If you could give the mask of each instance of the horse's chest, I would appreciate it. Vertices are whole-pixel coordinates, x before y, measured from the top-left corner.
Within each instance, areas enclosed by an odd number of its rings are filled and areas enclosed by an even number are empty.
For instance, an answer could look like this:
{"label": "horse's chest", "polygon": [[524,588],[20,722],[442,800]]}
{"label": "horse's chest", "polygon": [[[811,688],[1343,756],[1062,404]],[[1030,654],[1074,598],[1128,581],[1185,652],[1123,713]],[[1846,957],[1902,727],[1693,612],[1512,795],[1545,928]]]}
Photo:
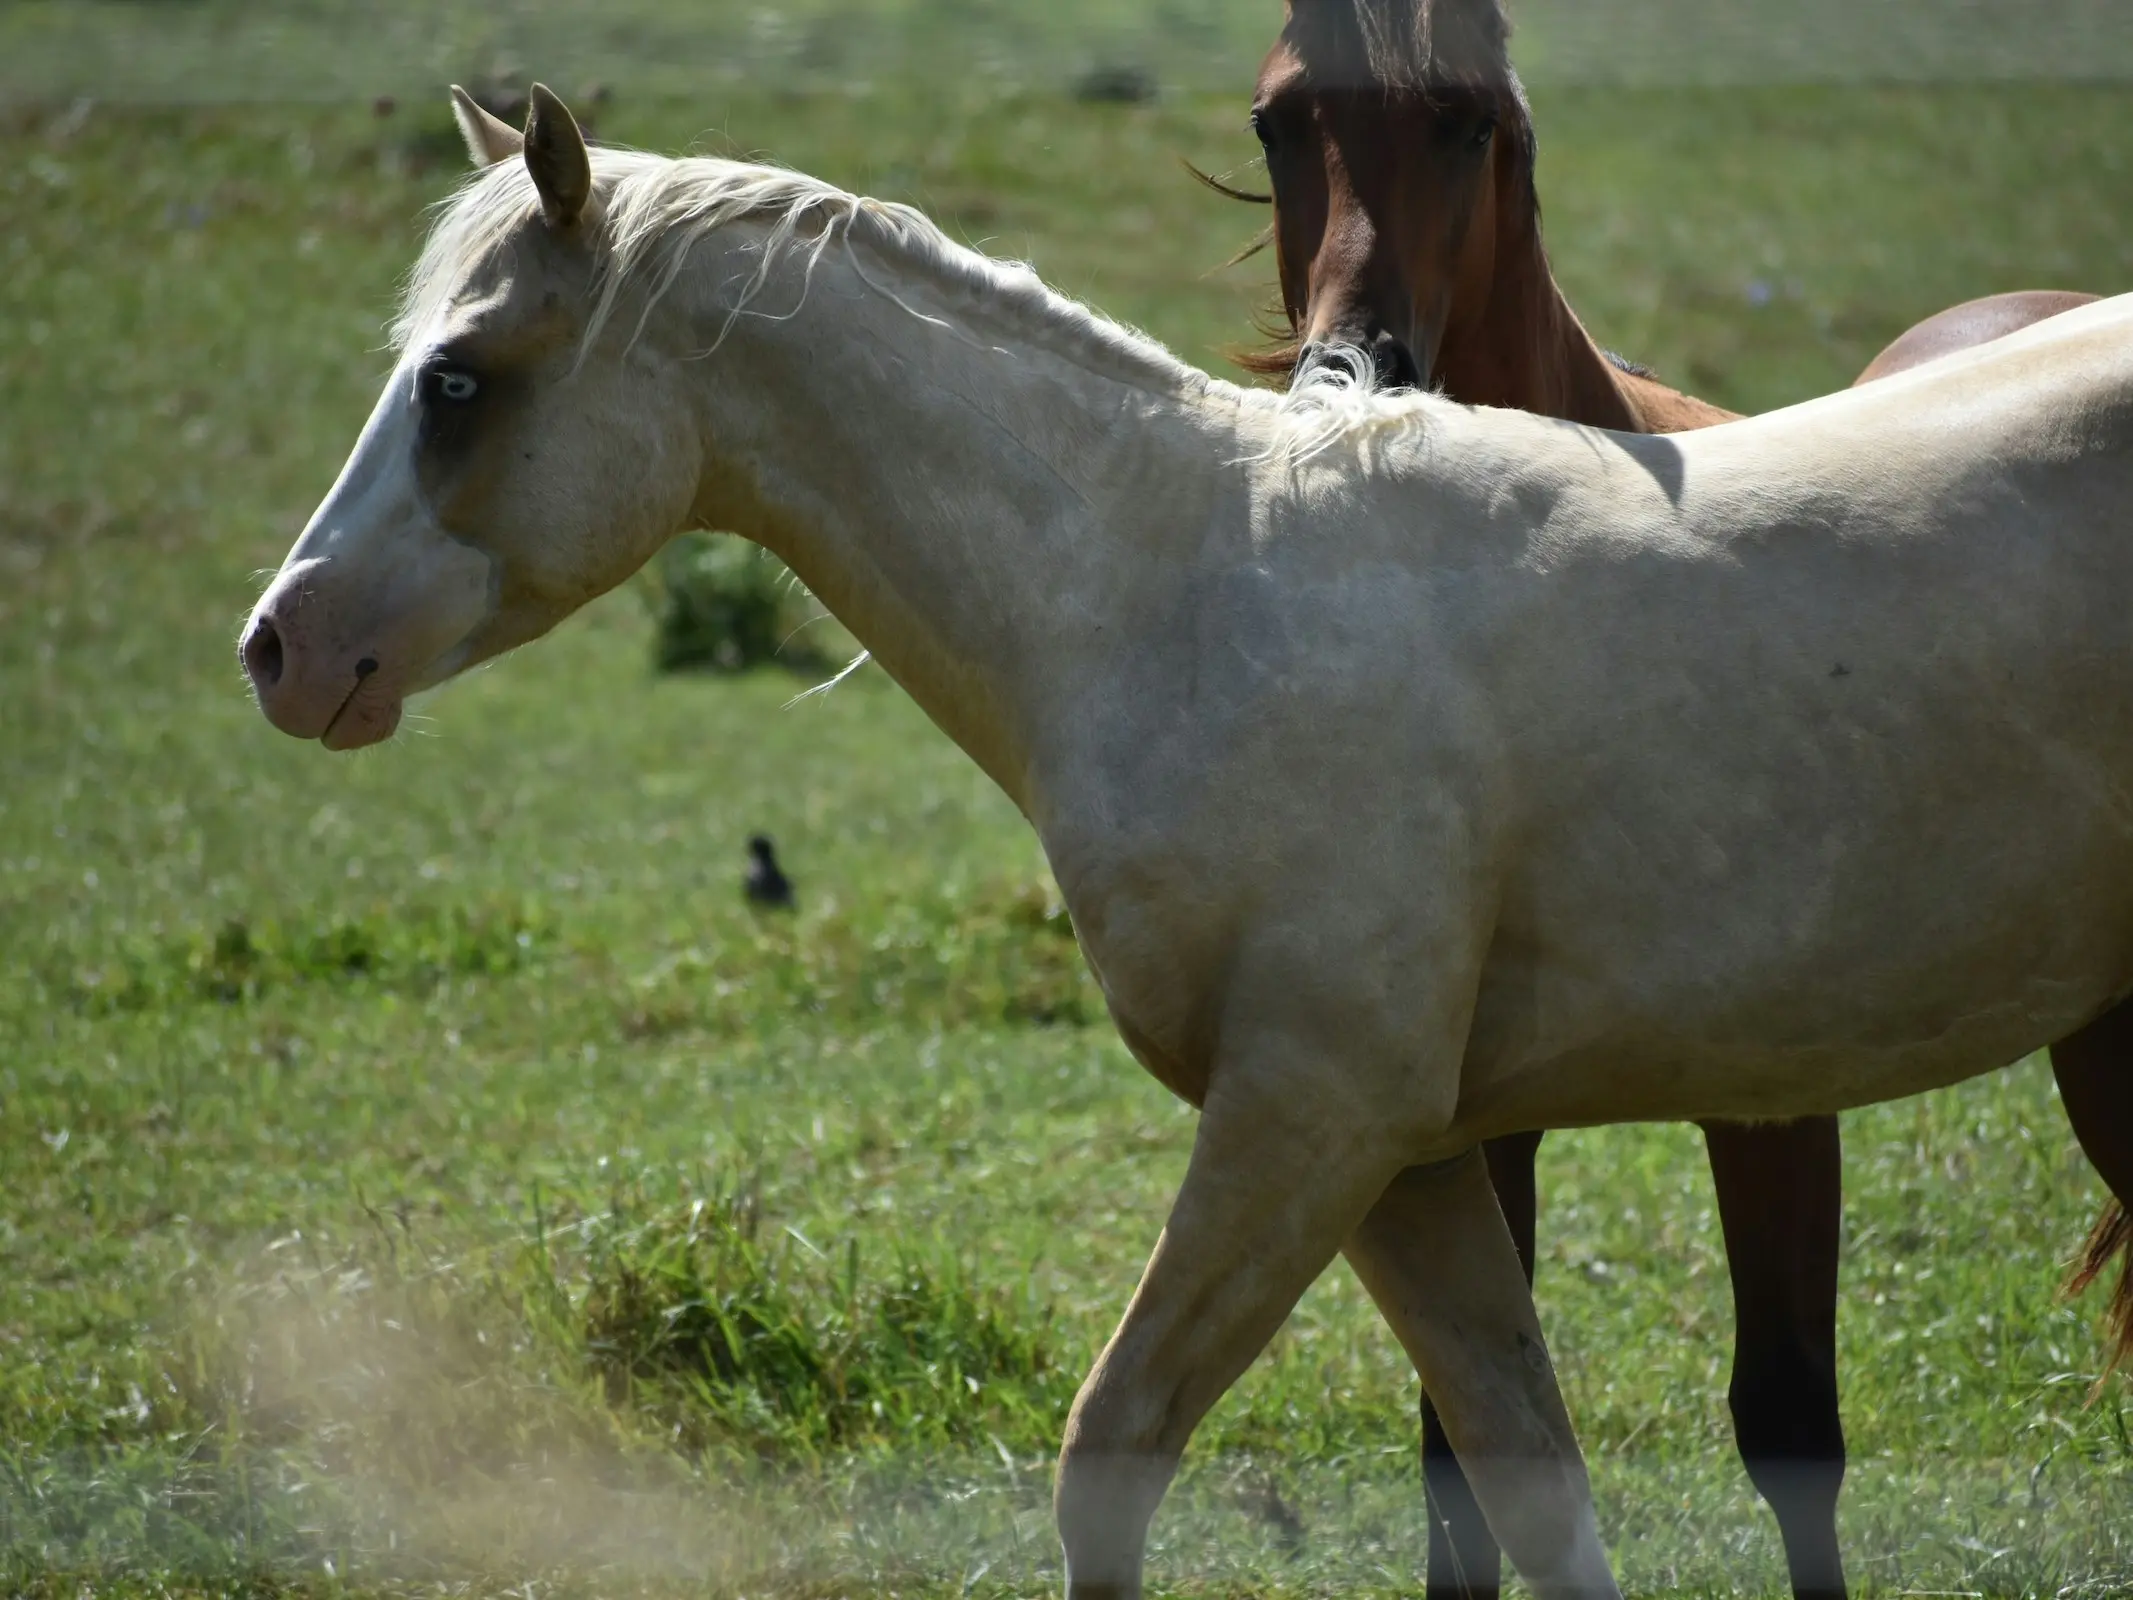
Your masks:
{"label": "horse's chest", "polygon": [[1176,926],[1163,903],[1115,892],[1069,896],[1085,955],[1100,984],[1119,1033],[1138,1061],[1173,1093],[1196,1106],[1204,1103],[1211,1074],[1218,1002],[1220,959],[1208,949],[1204,931]]}
{"label": "horse's chest", "polygon": [[1204,1106],[1212,1074],[1211,1056],[1206,1052],[1190,1048],[1178,1030],[1164,1028],[1159,1017],[1152,1028],[1137,1021],[1129,1000],[1123,1005],[1114,998],[1112,1005],[1113,1020],[1122,1040],[1143,1068],[1167,1089],[1196,1108]]}
{"label": "horse's chest", "polygon": [[1236,929],[1224,876],[1196,856],[1187,843],[1138,846],[1160,835],[1095,838],[1079,828],[1070,834],[1048,833],[1045,843],[1087,961],[1099,982],[1121,1037],[1144,1067],[1174,1093],[1196,1106],[1205,1102],[1225,976]]}

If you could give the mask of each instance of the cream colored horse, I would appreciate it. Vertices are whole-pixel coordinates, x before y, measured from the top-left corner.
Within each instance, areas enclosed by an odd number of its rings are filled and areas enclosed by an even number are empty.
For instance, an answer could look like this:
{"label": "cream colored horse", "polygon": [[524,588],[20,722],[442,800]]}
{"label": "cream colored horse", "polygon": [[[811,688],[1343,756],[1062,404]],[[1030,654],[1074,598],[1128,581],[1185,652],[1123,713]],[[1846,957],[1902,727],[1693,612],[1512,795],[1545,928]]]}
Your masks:
{"label": "cream colored horse", "polygon": [[1999,1067],[2069,1032],[2133,987],[2133,306],[2106,303],[1913,375],[1689,437],[1632,437],[1418,396],[1270,395],[1217,383],[896,209],[765,167],[587,150],[566,110],[539,89],[525,139],[460,102],[470,143],[490,166],[447,208],[415,272],[399,331],[401,359],[344,471],[249,620],[242,653],[270,720],[337,749],[387,737],[407,695],[545,632],[689,526],[738,528],[782,556],[1024,811],[1041,838],[1124,1039],[1155,1076],[1203,1110],[1187,1176],[1137,1292],[1073,1407],[1056,1492],[1072,1596],[1135,1593],[1146,1528],[1192,1430],[1336,1254],[1345,1251],[1423,1375],[1509,1558],[1541,1595],[1612,1594],[1580,1458],[1517,1261],[1473,1146],[1510,1130],[1625,1120],[1796,1116],[1908,1094]]}

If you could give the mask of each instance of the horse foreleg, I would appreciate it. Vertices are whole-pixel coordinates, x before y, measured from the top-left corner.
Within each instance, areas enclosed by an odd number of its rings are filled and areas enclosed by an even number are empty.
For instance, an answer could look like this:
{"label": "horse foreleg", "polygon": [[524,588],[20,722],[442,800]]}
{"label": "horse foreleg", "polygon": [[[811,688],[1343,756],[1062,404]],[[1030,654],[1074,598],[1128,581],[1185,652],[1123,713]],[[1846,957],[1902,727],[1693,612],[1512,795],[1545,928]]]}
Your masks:
{"label": "horse foreleg", "polygon": [[[1493,1600],[1501,1588],[1501,1555],[1431,1400],[1425,1392],[1422,1400],[1423,1462],[1428,1530],[1425,1600]],[[1533,1280],[1537,1204],[1535,1161],[1543,1135],[1532,1131],[1487,1141],[1483,1147],[1492,1185],[1530,1286]]]}
{"label": "horse foreleg", "polygon": [[1054,1503],[1066,1561],[1068,1600],[1116,1600],[1139,1593],[1146,1531],[1196,1423],[1265,1346],[1305,1290],[1334,1257],[1401,1161],[1378,1118],[1341,1112],[1311,1085],[1265,1081],[1240,1068],[1225,1071],[1209,1093],[1185,1179],[1132,1302],[1076,1397],[1066,1430]]}
{"label": "horse foreleg", "polygon": [[1843,1600],[1846,1590],[1835,1510],[1846,1467],[1836,1370],[1836,1303],[1841,1222],[1841,1152],[1837,1118],[1823,1116],[1779,1124],[1746,1125],[1715,1122],[1703,1125],[1727,1252],[1736,1311],[1736,1352],[1729,1397],[1739,1450],[1754,1485],[1778,1518],[1796,1600]]}
{"label": "horse foreleg", "polygon": [[1412,1359],[1438,1410],[1491,1532],[1537,1597],[1619,1595],[1599,1541],[1585,1467],[1551,1367],[1519,1258],[1481,1161],[1469,1156],[1452,1162],[1406,1169],[1395,1178],[1345,1246],[1349,1260]]}

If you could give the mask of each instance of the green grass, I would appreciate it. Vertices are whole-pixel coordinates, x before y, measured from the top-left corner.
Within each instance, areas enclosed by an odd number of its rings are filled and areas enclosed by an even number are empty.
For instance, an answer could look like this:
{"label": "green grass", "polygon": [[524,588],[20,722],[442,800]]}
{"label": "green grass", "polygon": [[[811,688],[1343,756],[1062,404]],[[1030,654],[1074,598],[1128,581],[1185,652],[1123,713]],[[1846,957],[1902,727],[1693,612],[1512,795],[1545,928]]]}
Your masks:
{"label": "green grass", "polygon": [[[1028,1594],[1056,1582],[1046,1466],[1072,1385],[1121,1308],[1186,1156],[1193,1122],[1129,1062],[1102,1022],[1027,831],[970,766],[878,673],[792,708],[793,675],[657,676],[642,598],[620,594],[540,645],[433,698],[407,737],[340,759],[272,734],[247,702],[230,652],[236,619],[329,481],[381,377],[380,325],[427,203],[457,171],[440,111],[323,108],[13,114],[0,135],[0,1042],[0,1589],[6,1592]],[[1572,295],[1599,336],[1725,404],[1761,408],[1838,385],[1913,318],[1968,294],[2046,281],[2113,289],[2133,280],[2133,93],[2064,88],[1539,95],[1551,242]],[[1849,1211],[1841,1332],[1854,1467],[1844,1524],[1855,1575],[1869,1590],[2104,1595],[2133,1586],[2133,1460],[2122,1380],[2092,1406],[2093,1307],[2059,1305],[2053,1288],[2099,1197],[2035,1063],[1984,1083],[1847,1118]],[[723,86],[688,104],[620,96],[602,130],[626,141],[753,148],[929,210],[1209,363],[1267,292],[1266,263],[1211,274],[1258,219],[1189,185],[1168,158],[1243,165],[1242,90],[1122,109],[970,85],[795,96]],[[1621,1572],[1643,1592],[1779,1593],[1777,1542],[1732,1456],[1723,1405],[1731,1309],[1694,1133],[1649,1127],[1556,1137],[1544,1148],[1542,1299]],[[1153,1572],[1167,1593],[1378,1593],[1412,1588],[1422,1546],[1410,1376],[1344,1270],[1333,1271],[1208,1425],[1158,1526]],[[758,919],[737,892],[744,839],[772,830],[800,887],[797,918]]]}
{"label": "green grass", "polygon": [[[726,0],[304,0],[0,0],[0,101],[96,99],[159,102],[338,100],[429,89],[448,78],[539,68],[567,89],[603,82],[630,93],[690,97],[768,82],[796,91],[854,92],[903,81],[968,81],[995,89],[1058,91],[1121,67],[1174,92],[1234,92],[1259,65],[1279,9],[1206,0],[1079,0],[1072,6],[977,4],[970,0],[788,0],[776,6]],[[1624,82],[1642,85],[2133,80],[2133,21],[2111,0],[2029,0],[1994,8],[1953,0],[1786,0],[1516,0],[1519,63],[1530,81],[1549,85]]]}

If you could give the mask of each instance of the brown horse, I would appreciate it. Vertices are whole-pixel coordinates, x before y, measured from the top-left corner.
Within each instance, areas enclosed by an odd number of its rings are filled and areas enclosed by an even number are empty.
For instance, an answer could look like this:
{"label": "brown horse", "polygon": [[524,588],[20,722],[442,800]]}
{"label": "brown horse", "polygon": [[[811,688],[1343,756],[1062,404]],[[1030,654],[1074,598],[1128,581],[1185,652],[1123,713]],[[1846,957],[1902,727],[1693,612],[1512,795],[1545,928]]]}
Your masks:
{"label": "brown horse", "polygon": [[[1541,239],[1532,117],[1507,53],[1509,27],[1498,0],[1289,0],[1285,28],[1261,68],[1250,124],[1263,144],[1272,193],[1251,195],[1195,173],[1221,193],[1274,206],[1270,236],[1278,265],[1285,327],[1275,348],[1241,358],[1263,374],[1287,376],[1335,359],[1366,367],[1379,384],[1437,388],[1459,402],[1521,409],[1612,429],[1660,434],[1702,428],[1734,417],[1602,352],[1556,285]],[[1842,1168],[1835,1117],[1778,1124],[1703,1123],[1736,1300],[1736,1356],[1729,1397],[1742,1459],[1779,1520],[1794,1592],[1805,1599],[1846,1593],[1834,1512],[1846,1465],[1834,1350]],[[2133,1197],[2133,1086],[2115,1072],[2133,1047],[2133,1009],[2121,1007],[2053,1048],[2053,1064],[2076,1136],[2116,1195]],[[1431,1596],[1495,1594],[1501,1558],[1434,1411],[1424,1399],[1425,1481],[1431,1506],[1428,1586]],[[1921,323],[1883,351],[1860,383],[2002,336],[2096,297],[2040,291],[1967,303]],[[1493,1141],[1486,1150],[1497,1193],[1530,1278],[1534,1250],[1536,1133]],[[2080,1287],[2127,1253],[2133,1227],[2115,1203],[2098,1225],[2073,1281]],[[2111,1312],[2115,1363],[2133,1344],[2133,1277],[2122,1272]]]}
{"label": "brown horse", "polygon": [[1980,345],[2059,314],[2095,302],[2099,296],[2076,291],[2017,291],[1980,298],[1946,309],[1913,326],[1884,349],[1855,379],[1855,386],[1910,369],[1941,356]]}

